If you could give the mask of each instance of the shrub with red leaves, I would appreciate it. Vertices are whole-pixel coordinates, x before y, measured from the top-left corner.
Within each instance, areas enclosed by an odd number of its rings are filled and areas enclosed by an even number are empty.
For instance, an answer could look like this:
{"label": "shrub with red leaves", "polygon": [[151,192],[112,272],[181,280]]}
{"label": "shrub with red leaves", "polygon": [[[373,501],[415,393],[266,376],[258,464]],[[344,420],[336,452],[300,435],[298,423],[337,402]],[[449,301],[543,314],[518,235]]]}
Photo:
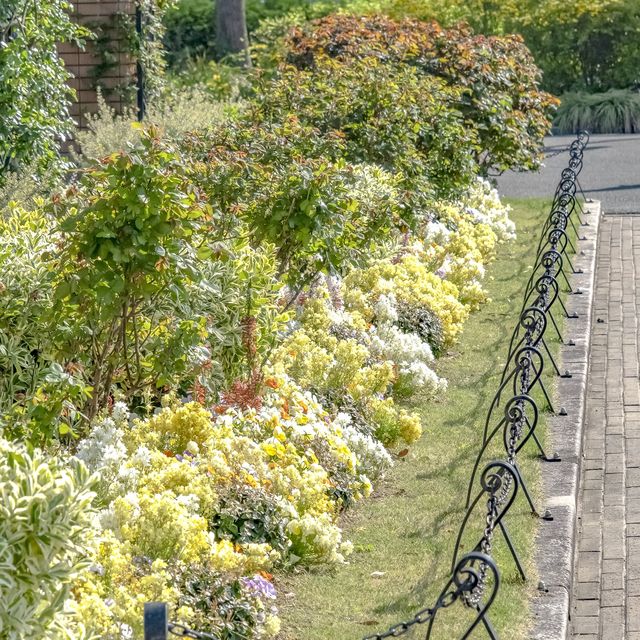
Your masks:
{"label": "shrub with red leaves", "polygon": [[549,131],[550,118],[557,103],[557,99],[539,89],[541,74],[520,35],[492,36],[475,35],[470,28],[464,25],[445,30],[436,23],[407,19],[398,21],[382,16],[331,15],[292,30],[286,40],[288,54],[287,61],[299,69],[312,72],[322,66],[324,59],[331,58],[345,64],[352,64],[372,58],[394,66],[405,65],[419,69],[422,73],[443,79],[450,86],[462,90],[457,106],[464,116],[466,124],[477,132],[479,146],[476,157],[482,171],[535,168],[540,160],[539,150],[543,136]]}

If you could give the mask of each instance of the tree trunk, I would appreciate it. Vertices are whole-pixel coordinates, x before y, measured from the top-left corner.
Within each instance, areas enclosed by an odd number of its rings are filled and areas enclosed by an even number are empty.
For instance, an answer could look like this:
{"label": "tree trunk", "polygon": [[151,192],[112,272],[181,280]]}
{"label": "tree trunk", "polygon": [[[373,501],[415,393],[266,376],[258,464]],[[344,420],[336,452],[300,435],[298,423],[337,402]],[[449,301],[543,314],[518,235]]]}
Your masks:
{"label": "tree trunk", "polygon": [[245,0],[216,0],[216,42],[218,55],[222,57],[238,54],[243,66],[251,66],[248,48],[248,36],[246,24],[245,5]]}

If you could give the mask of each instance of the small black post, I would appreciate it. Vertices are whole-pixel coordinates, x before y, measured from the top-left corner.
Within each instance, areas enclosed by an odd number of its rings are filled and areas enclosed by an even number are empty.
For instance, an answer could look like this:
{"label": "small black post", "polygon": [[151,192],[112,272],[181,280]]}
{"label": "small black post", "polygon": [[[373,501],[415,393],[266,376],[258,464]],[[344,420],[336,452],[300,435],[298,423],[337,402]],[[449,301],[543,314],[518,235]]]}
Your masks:
{"label": "small black post", "polygon": [[166,603],[154,602],[144,604],[144,640],[168,640],[168,607]]}
{"label": "small black post", "polygon": [[136,3],[135,24],[138,43],[138,51],[136,65],[137,87],[137,117],[140,122],[144,119],[146,108],[144,86],[144,70],[141,58],[142,54],[143,29],[142,24],[142,10],[140,4]]}

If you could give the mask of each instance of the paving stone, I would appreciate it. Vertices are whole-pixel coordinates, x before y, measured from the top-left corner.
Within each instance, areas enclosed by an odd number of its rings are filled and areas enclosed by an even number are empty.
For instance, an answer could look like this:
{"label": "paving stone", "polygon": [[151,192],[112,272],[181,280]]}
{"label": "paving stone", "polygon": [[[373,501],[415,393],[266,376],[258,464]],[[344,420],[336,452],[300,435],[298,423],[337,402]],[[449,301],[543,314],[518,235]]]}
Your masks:
{"label": "paving stone", "polygon": [[594,601],[599,599],[601,594],[600,583],[598,582],[582,582],[577,584],[574,593],[577,600],[592,600]]}
{"label": "paving stone", "polygon": [[607,323],[594,325],[590,337],[591,348],[586,393],[584,446],[577,511],[580,524],[577,537],[573,595],[573,616],[570,635],[571,639],[610,640],[640,640],[640,322],[640,286],[635,286],[640,280],[640,216],[606,216],[600,228],[600,243],[596,260],[596,280],[594,296],[595,316],[604,318]]}
{"label": "paving stone", "polygon": [[640,596],[636,596],[632,597],[628,597],[627,601],[626,620],[626,627],[628,632],[640,632]]}
{"label": "paving stone", "polygon": [[599,634],[599,617],[589,617],[575,617],[573,621],[574,636],[579,637],[590,634]]}
{"label": "paving stone", "polygon": [[602,592],[600,603],[602,607],[617,606],[624,606],[625,602],[625,593],[624,589],[620,589],[616,590],[606,590]]}

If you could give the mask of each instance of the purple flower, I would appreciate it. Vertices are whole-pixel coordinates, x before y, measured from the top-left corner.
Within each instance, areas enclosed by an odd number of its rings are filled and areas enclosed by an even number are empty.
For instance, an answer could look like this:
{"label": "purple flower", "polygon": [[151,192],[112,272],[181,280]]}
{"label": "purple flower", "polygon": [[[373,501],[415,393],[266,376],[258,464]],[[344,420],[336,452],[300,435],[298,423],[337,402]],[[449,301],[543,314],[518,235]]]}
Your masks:
{"label": "purple flower", "polygon": [[259,575],[256,575],[252,578],[242,578],[242,582],[244,587],[255,596],[267,599],[276,599],[276,590],[272,583]]}

